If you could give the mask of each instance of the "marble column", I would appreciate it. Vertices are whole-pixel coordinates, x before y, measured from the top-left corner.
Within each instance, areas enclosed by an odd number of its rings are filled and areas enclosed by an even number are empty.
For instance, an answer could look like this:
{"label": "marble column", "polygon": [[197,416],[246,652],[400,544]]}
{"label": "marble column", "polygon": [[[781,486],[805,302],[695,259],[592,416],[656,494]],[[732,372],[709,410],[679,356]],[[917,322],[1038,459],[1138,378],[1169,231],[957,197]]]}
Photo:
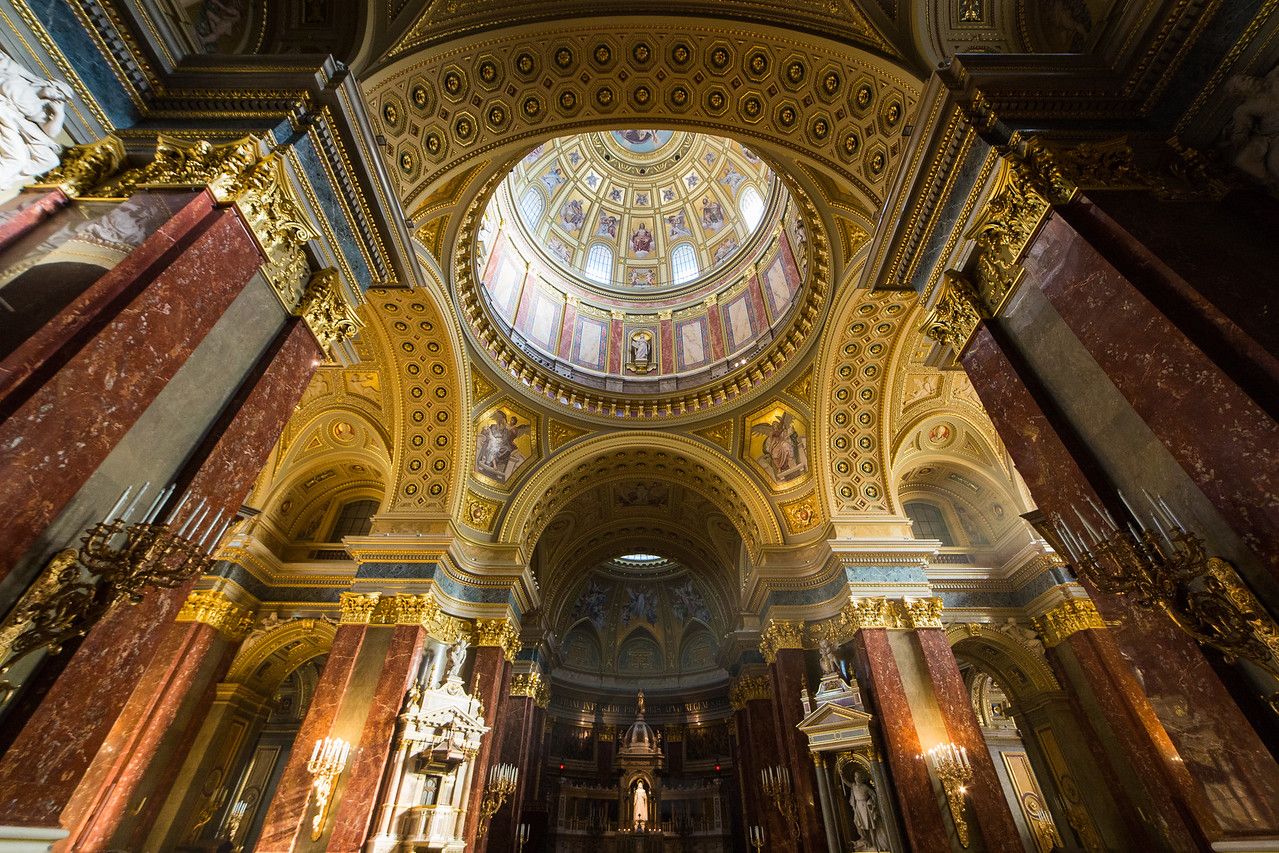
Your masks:
{"label": "marble column", "polygon": [[798,648],[781,648],[776,650],[770,669],[774,695],[774,707],[779,738],[791,777],[803,850],[813,853],[824,850],[826,845],[816,785],[816,772],[809,749],[807,736],[796,727],[804,716],[801,693],[806,687],[804,651]]}
{"label": "marble column", "polygon": [[33,349],[10,367],[23,378],[8,387],[3,404],[17,403],[0,415],[0,446],[10,449],[0,456],[0,499],[10,511],[6,535],[0,542],[0,577],[7,573],[52,521],[169,381],[259,268],[262,255],[234,210],[212,208],[212,198],[203,193],[165,224],[182,232],[179,236],[157,232],[105,278],[113,278],[116,298],[128,298],[127,304],[101,326],[64,312],[27,342]]}
{"label": "marble column", "polygon": [[774,804],[763,793],[761,786],[761,771],[766,767],[777,763],[776,758],[781,755],[772,704],[772,689],[770,677],[766,674],[744,674],[738,678],[730,694],[736,708],[738,751],[734,758],[738,769],[743,802],[743,816],[746,826],[759,825],[765,830],[767,849],[784,853],[795,850],[797,841]]}
{"label": "marble column", "polygon": [[[179,589],[151,589],[139,604],[117,603],[90,631],[0,762],[0,808],[15,825],[54,826],[61,820],[68,829],[93,821],[95,837],[109,838],[122,817],[118,798],[104,812],[99,805],[112,789],[137,785],[142,777],[137,764],[115,762],[111,755],[137,747],[136,740],[146,723],[125,710],[127,706],[176,715],[203,686],[208,670],[183,668],[185,653],[161,645],[195,578]],[[183,476],[193,489],[208,497],[209,511],[235,514],[313,372],[318,346],[303,324],[289,324],[261,357],[190,460]],[[216,660],[217,638],[197,630],[189,642],[209,644],[206,650]],[[49,743],[61,745],[56,755],[48,753]],[[144,678],[154,664],[155,678]]]}
{"label": "marble column", "polygon": [[536,777],[541,768],[538,760],[541,725],[538,702],[544,700],[546,690],[539,672],[513,674],[509,694],[505,702],[500,753],[496,758],[500,762],[512,764],[520,770],[516,789],[507,804],[491,820],[487,836],[487,848],[494,851],[514,850],[525,802],[536,783]]}
{"label": "marble column", "polygon": [[[510,687],[511,665],[518,647],[518,633],[510,620],[478,620],[476,626],[477,641],[472,668],[470,692],[479,699],[483,707],[485,721],[491,730],[484,736],[473,765],[467,811],[463,836],[477,853],[484,853],[488,848],[489,838],[487,832],[481,837],[478,833],[481,818],[480,809],[491,766],[500,762],[500,745],[506,720],[505,709]],[[511,807],[508,799],[503,809]]]}
{"label": "marble column", "polygon": [[0,253],[4,252],[69,203],[69,198],[62,190],[54,189],[45,191],[33,190],[25,191],[8,204],[13,207],[0,214]]}
{"label": "marble column", "polygon": [[366,624],[341,624],[337,631],[323,671],[266,815],[256,849],[260,853],[290,853],[299,840],[310,838],[311,827],[307,818],[311,810],[310,796],[312,778],[306,767],[313,743],[329,736],[350,682],[354,674],[356,661],[369,629]]}
{"label": "marble column", "polygon": [[924,665],[951,741],[967,750],[974,775],[967,800],[989,850],[1016,850],[1021,844],[1020,836],[997,773],[945,632],[941,627],[917,627],[913,634],[922,654]]}
{"label": "marble column", "polygon": [[903,833],[912,850],[946,850],[949,835],[927,767],[921,757],[924,750],[911,709],[911,704],[888,639],[888,631],[883,628],[860,628],[851,641],[852,657],[858,678],[868,702],[866,710],[874,716],[881,735],[896,797],[897,810],[902,820]]}
{"label": "marble column", "polygon": [[[333,817],[333,826],[326,850],[352,853],[361,850],[365,841],[372,833],[380,786],[390,759],[398,717],[421,660],[426,639],[425,629],[416,625],[396,626],[375,688],[358,742],[353,748],[346,772],[342,798]],[[298,743],[305,747],[306,740]]]}

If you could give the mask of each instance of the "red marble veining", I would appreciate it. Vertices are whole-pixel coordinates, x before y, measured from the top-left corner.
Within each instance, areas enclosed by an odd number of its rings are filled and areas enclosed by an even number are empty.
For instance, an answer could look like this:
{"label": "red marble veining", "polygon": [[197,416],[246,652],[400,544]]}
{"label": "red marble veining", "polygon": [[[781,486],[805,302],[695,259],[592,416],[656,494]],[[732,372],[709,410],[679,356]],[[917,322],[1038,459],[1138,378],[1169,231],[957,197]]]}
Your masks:
{"label": "red marble veining", "polygon": [[135,837],[115,838],[117,832],[127,820],[140,835],[163,803],[168,786],[153,778],[145,785],[147,774],[173,777],[181,761],[165,761],[169,771],[152,766],[166,744],[194,734],[193,717],[202,719],[203,713],[193,713],[194,698],[211,699],[215,684],[226,675],[234,650],[228,639],[210,626],[199,623],[172,623],[147,667],[64,811],[60,821],[71,833],[57,848],[64,850],[93,850],[113,847],[137,850],[142,840]]}
{"label": "red marble veining", "polygon": [[217,221],[169,264],[131,303],[99,331],[10,417],[0,424],[0,501],[8,511],[6,535],[0,541],[0,573],[7,573],[74,495],[183,363],[243,288],[261,263],[257,247],[232,211],[218,211]]}
{"label": "red marble veining", "polygon": [[624,344],[623,337],[623,322],[621,318],[612,318],[609,324],[608,347],[608,371],[616,376],[621,370]]}
{"label": "red marble veining", "polygon": [[675,345],[673,321],[670,317],[660,319],[660,344],[659,353],[661,374],[669,374],[675,372]]}
{"label": "red marble veining", "polygon": [[777,651],[774,662],[770,665],[778,726],[777,731],[781,733],[799,813],[800,830],[805,850],[814,852],[825,850],[826,843],[817,794],[815,769],[808,746],[807,736],[796,727],[804,716],[801,693],[805,685],[805,671],[804,652],[798,649],[783,649]]}
{"label": "red marble veining", "polygon": [[6,823],[27,826],[57,826],[64,807],[120,715],[135,686],[139,683],[191,585],[172,590],[152,590],[138,605],[118,604],[92,629],[0,762],[0,811]]}
{"label": "red marble veining", "polygon": [[294,742],[295,746],[290,755],[267,812],[256,850],[260,853],[287,853],[291,851],[309,810],[311,777],[306,768],[313,743],[328,736],[354,671],[354,665],[367,630],[366,626],[345,624],[339,626],[313,698]]}
{"label": "red marble veining", "polygon": [[153,203],[173,207],[187,199],[186,204],[172,213],[168,220],[111,270],[107,271],[34,334],[0,361],[0,419],[7,418],[40,383],[46,381],[58,362],[68,357],[87,335],[93,334],[93,324],[103,324],[126,306],[140,291],[149,286],[183,248],[216,220],[212,198],[208,193],[165,194],[150,199]]}
{"label": "red marble veining", "polygon": [[505,702],[509,693],[510,666],[506,659],[502,648],[494,646],[478,646],[475,651],[471,690],[480,700],[484,709],[485,723],[492,728],[482,739],[475,761],[468,808],[465,820],[464,839],[472,843],[476,853],[483,853],[485,840],[475,838],[480,817],[479,808],[492,763],[496,763],[495,755],[500,753],[493,745],[500,743],[504,721]]}
{"label": "red marble veining", "polygon": [[707,312],[707,332],[710,346],[711,360],[716,361],[722,360],[725,356],[726,352],[725,332],[723,318],[723,307],[719,305],[714,305]]}
{"label": "red marble veining", "polygon": [[370,825],[376,810],[382,780],[392,751],[397,718],[421,656],[425,632],[420,626],[400,626],[395,628],[357,745],[349,761],[341,799],[333,818],[333,826],[327,847],[328,851],[359,851],[370,832]]}
{"label": "red marble veining", "polygon": [[567,360],[572,359],[572,349],[574,340],[576,323],[578,312],[577,304],[571,300],[564,304],[557,354],[560,359]]}
{"label": "red marble veining", "polygon": [[973,780],[969,801],[987,845],[991,850],[1017,850],[1021,843],[1019,834],[965,687],[950,645],[943,630],[939,628],[924,628],[915,631],[932,687],[950,739],[967,750],[973,773]]}
{"label": "red marble veining", "polygon": [[491,820],[484,842],[487,849],[494,851],[513,850],[516,846],[516,829],[521,819],[525,798],[534,785],[534,776],[540,771],[540,765],[530,760],[535,744],[534,723],[537,709],[532,698],[523,696],[508,696],[504,704],[501,746],[497,761],[512,764],[521,770],[517,785],[506,806],[495,814]]}
{"label": "red marble veining", "polygon": [[891,774],[898,809],[909,845],[915,851],[949,850],[949,836],[927,768],[921,758],[922,748],[901,677],[887,637],[887,629],[875,628],[858,630],[852,643],[860,678],[870,689],[865,692],[871,701],[867,710],[874,714],[886,745],[885,752]]}
{"label": "red marble veining", "polygon": [[[1126,278],[1060,217],[1054,216],[1046,224],[1031,246],[1024,266],[1088,352],[1195,483],[1246,542],[1279,575],[1279,474],[1279,425]],[[1272,377],[1279,378],[1279,362],[1264,352],[1252,352],[1251,357],[1267,367]],[[1201,302],[1201,311],[1217,313],[1208,304]]]}
{"label": "red marble veining", "polygon": [[0,252],[3,252],[37,225],[69,203],[68,197],[59,189],[39,193],[28,191],[23,193],[18,200],[21,204],[19,209],[0,222]]}

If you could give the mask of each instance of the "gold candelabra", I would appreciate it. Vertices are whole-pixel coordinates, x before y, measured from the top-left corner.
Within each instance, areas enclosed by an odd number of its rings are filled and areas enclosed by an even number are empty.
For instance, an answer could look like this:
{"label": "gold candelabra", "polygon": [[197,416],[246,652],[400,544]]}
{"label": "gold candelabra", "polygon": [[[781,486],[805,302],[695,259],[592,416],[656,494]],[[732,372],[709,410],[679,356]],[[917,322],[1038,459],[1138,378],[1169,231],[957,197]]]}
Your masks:
{"label": "gold candelabra", "polygon": [[761,771],[761,787],[765,796],[770,798],[777,809],[794,833],[798,833],[799,827],[797,805],[793,791],[789,770],[781,765],[765,767]]}
{"label": "gold candelabra", "polygon": [[315,801],[315,813],[312,820],[311,840],[319,840],[323,835],[337,780],[345,768],[351,745],[341,738],[326,737],[321,740],[317,740],[312,754],[308,760],[307,767],[313,778],[311,792]]}
{"label": "gold candelabra", "polygon": [[530,824],[526,823],[521,823],[518,828],[517,836],[518,850],[522,851],[529,838]]}
{"label": "gold candelabra", "polygon": [[1118,496],[1132,520],[1121,527],[1107,510],[1088,500],[1098,522],[1095,527],[1078,508],[1071,507],[1078,520],[1078,529],[1056,516],[1050,529],[1077,573],[1104,593],[1131,596],[1137,605],[1162,609],[1180,629],[1202,644],[1219,650],[1230,664],[1244,657],[1279,679],[1279,628],[1228,562],[1208,554],[1203,538],[1185,528],[1163,498],[1144,493],[1151,510],[1144,519],[1119,491]]}
{"label": "gold candelabra", "polygon": [[25,656],[45,647],[56,655],[65,643],[84,634],[118,601],[141,602],[146,587],[174,588],[207,571],[212,561],[211,556],[232,518],[221,524],[223,511],[210,519],[206,499],[201,501],[175,530],[174,524],[191,498],[189,491],[162,522],[158,516],[173,495],[175,487],[161,488],[147,510],[141,507],[151,484],[145,483],[131,499],[134,486],[128,487],[102,520],[87,529],[78,549],[66,549],[54,557],[45,573],[0,628],[0,673]]}
{"label": "gold candelabra", "polygon": [[952,816],[961,845],[967,849],[970,839],[965,810],[965,797],[973,779],[973,774],[965,748],[950,742],[935,745],[927,751],[927,757],[943,787],[950,812]]}
{"label": "gold candelabra", "polygon": [[238,851],[240,847],[236,842],[242,823],[247,813],[249,803],[245,800],[239,800],[232,807],[227,817],[226,828],[226,840],[232,844],[234,850]]}
{"label": "gold candelabra", "polygon": [[749,827],[749,843],[755,850],[759,850],[763,848],[765,842],[763,826],[753,825]]}
{"label": "gold candelabra", "polygon": [[477,836],[483,836],[487,830],[487,825],[492,816],[501,808],[516,789],[519,772],[517,768],[510,764],[503,763],[493,766],[490,770],[488,782],[485,787],[480,809],[481,819],[477,832]]}

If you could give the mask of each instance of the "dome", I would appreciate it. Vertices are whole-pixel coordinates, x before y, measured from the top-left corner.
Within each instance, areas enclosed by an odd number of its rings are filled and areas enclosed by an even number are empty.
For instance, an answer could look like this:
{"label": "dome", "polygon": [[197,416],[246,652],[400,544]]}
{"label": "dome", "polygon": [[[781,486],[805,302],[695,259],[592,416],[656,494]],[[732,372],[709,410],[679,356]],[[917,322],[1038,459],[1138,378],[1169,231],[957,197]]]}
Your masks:
{"label": "dome", "polygon": [[644,719],[645,712],[644,695],[640,690],[637,700],[637,717],[623,737],[621,750],[621,754],[652,753],[660,752],[660,746],[654,732]]}
{"label": "dome", "polygon": [[[735,394],[773,371],[785,353],[794,351],[811,323],[812,291],[809,280],[809,231],[785,183],[763,159],[738,141],[689,131],[619,129],[564,136],[539,144],[514,165],[493,193],[481,217],[472,252],[459,256],[459,283],[465,314],[477,339],[496,361],[551,397],[592,413],[617,413],[604,398],[630,402],[655,397],[682,398],[681,412]],[[545,382],[531,382],[528,370],[544,373]]]}

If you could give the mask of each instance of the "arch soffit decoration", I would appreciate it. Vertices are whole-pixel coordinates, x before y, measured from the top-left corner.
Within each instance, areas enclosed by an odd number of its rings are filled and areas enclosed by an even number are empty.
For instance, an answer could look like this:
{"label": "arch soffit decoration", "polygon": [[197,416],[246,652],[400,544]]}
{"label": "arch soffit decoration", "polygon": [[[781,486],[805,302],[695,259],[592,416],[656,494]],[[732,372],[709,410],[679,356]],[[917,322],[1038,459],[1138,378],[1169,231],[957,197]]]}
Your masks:
{"label": "arch soffit decoration", "polygon": [[1041,693],[1060,691],[1060,685],[1046,660],[1025,643],[1015,639],[995,626],[981,623],[949,623],[946,628],[947,638],[955,652],[994,674],[1013,699],[1025,700]]}
{"label": "arch soffit decoration", "polygon": [[[329,651],[336,633],[336,625],[321,619],[308,618],[288,621],[246,641],[233,660],[224,682],[243,685],[253,690],[265,699],[269,698],[292,671],[306,662]],[[278,664],[263,668],[274,656],[279,658]]]}
{"label": "arch soffit decoration", "polygon": [[547,526],[578,494],[600,485],[637,476],[674,483],[699,493],[720,510],[734,527],[751,554],[757,556],[762,546],[783,544],[780,520],[759,486],[736,465],[724,465],[724,456],[685,436],[648,430],[599,435],[568,448],[531,475],[508,503],[498,529],[500,543],[526,547],[530,552]]}

